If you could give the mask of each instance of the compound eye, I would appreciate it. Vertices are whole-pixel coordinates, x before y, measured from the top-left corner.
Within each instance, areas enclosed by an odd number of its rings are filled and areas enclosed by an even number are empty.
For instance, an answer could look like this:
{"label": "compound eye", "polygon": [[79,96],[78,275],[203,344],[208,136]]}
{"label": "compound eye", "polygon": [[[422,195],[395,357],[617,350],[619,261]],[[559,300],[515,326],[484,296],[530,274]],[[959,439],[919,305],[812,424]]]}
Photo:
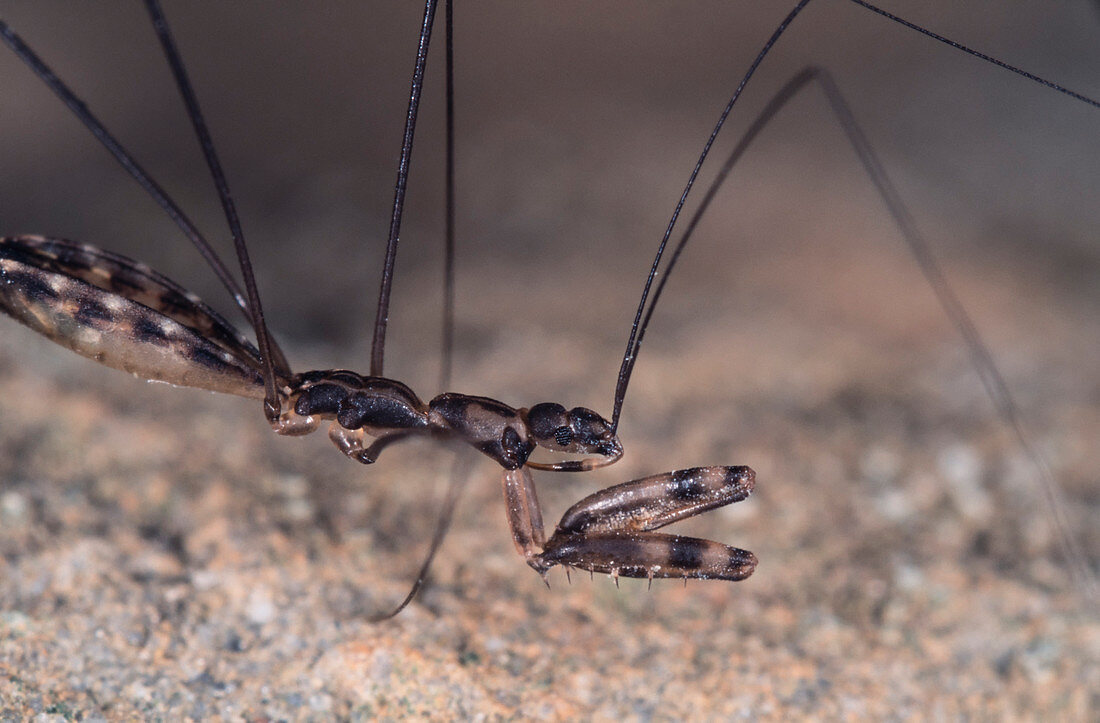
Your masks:
{"label": "compound eye", "polygon": [[540,403],[530,408],[527,413],[527,422],[532,437],[540,444],[555,442],[564,446],[561,441],[564,433],[568,433],[569,437],[567,444],[572,442],[572,431],[569,427],[569,420],[565,409],[562,405],[554,403]]}
{"label": "compound eye", "polygon": [[527,465],[536,469],[563,471],[584,471],[612,464],[622,457],[622,446],[611,428],[610,423],[594,411],[581,407],[577,407],[567,411],[560,404],[544,403],[531,407],[525,415],[530,437],[540,446],[574,455],[598,455],[598,458],[575,459],[547,462],[527,461]]}

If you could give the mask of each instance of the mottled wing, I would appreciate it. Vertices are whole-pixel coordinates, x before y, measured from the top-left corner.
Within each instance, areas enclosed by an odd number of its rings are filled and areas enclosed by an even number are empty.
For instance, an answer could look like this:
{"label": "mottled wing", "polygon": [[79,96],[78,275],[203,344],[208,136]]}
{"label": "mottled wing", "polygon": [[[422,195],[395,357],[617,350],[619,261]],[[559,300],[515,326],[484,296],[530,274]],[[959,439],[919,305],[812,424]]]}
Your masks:
{"label": "mottled wing", "polygon": [[102,364],[148,379],[258,399],[264,398],[262,367],[257,350],[242,334],[190,292],[139,262],[92,246],[34,236],[0,238],[0,310],[53,341]]}

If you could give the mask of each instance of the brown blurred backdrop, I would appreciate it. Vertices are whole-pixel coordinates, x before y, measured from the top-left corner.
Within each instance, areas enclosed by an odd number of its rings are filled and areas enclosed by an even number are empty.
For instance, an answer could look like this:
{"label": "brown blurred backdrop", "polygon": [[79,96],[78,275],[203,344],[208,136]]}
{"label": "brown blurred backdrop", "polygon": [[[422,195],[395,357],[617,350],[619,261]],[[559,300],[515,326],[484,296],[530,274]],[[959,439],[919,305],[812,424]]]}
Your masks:
{"label": "brown blurred backdrop", "polygon": [[[395,628],[366,627],[361,618],[404,593],[435,519],[424,503],[436,468],[408,444],[365,471],[334,454],[326,440],[276,440],[246,403],[140,384],[34,339],[11,323],[0,326],[0,484],[34,509],[0,531],[12,572],[0,589],[0,602],[33,617],[42,650],[17,640],[9,655],[23,680],[95,669],[57,652],[58,628],[124,630],[143,624],[136,598],[189,600],[147,624],[166,628],[265,711],[267,670],[286,673],[275,697],[304,686],[321,656],[348,679],[333,693],[355,704],[380,686],[417,686],[421,676],[473,675],[457,688],[573,714],[620,695],[664,696],[650,715],[723,718],[777,696],[820,717],[850,716],[849,700],[881,701],[868,715],[897,714],[900,699],[964,714],[1086,719],[1097,666],[1095,619],[1062,614],[1079,608],[1031,470],[993,412],[968,361],[819,96],[814,90],[791,105],[727,184],[669,290],[642,352],[623,417],[624,462],[593,475],[544,475],[539,485],[548,523],[586,492],[633,477],[700,464],[751,464],[760,485],[753,499],[678,527],[754,550],[763,562],[746,583],[614,587],[605,579],[546,589],[512,552],[491,464],[479,466],[431,586]],[[792,2],[462,3],[458,10],[459,341],[454,389],[522,405],[550,399],[610,411],[612,384],[646,268],[695,157],[736,81]],[[1095,558],[1100,422],[1099,112],[940,46],[840,0],[821,0],[806,11],[761,69],[715,152],[720,157],[780,83],[809,62],[831,69],[993,350],[1068,498],[1070,534]],[[168,3],[166,8],[235,192],[272,326],[298,365],[364,367],[420,9],[405,3]],[[7,50],[0,51],[0,234],[41,233],[94,243],[145,260],[227,311],[227,298],[167,218]],[[224,249],[219,204],[140,5],[0,2],[0,14],[44,56]],[[437,392],[442,168],[441,36],[437,33],[415,152],[385,369],[427,397]],[[1092,96],[1100,96],[1100,17],[1088,2],[882,3],[940,33]],[[132,579],[111,572],[149,555],[174,558],[167,540],[182,540],[181,575]],[[280,616],[265,626],[248,622],[250,590],[270,590]],[[245,652],[191,643],[190,629],[246,634]],[[70,588],[37,587],[41,569],[81,569]],[[187,687],[196,672],[157,653],[165,678]],[[365,639],[377,646],[360,666],[335,655]],[[145,674],[144,662],[111,667],[123,681]],[[89,567],[80,552],[90,543],[106,562]],[[210,569],[224,581],[198,590]],[[122,660],[139,649],[119,641]]]}
{"label": "brown blurred backdrop", "polygon": [[[547,278],[586,317],[597,307],[610,332],[621,336],[648,260],[698,148],[733,85],[788,3],[696,2],[661,6],[630,3],[473,3],[458,10],[460,300],[471,303],[486,282],[507,290],[522,309],[529,285]],[[233,3],[168,4],[167,10],[225,161],[276,327],[305,339],[357,340],[372,309],[380,246],[385,234],[419,9],[412,3],[384,3],[379,7]],[[832,69],[930,236],[945,255],[966,254],[977,263],[1013,263],[1023,256],[1053,283],[1095,292],[1098,165],[1093,111],[964,57],[844,2],[821,2],[806,11],[761,70],[727,132],[738,130],[780,82],[808,62]],[[141,257],[221,303],[172,226],[26,69],[7,53],[2,58],[0,217],[4,233],[39,232],[85,240]],[[816,91],[783,116],[726,191],[685,270],[680,294],[690,294],[692,274],[706,287],[723,274],[767,276],[747,263],[754,253],[781,257],[804,245],[826,248],[873,225],[890,229]],[[214,238],[226,237],[213,191],[141,8],[66,3],[4,4],[3,13]],[[1089,6],[941,2],[907,10],[917,22],[1086,93],[1098,95],[1097,16]],[[410,340],[401,320],[414,289],[428,291],[435,282],[441,213],[441,55],[433,55],[414,165],[395,302],[394,349]],[[578,270],[603,269],[602,289],[567,288]],[[511,310],[516,324],[542,320],[533,304],[528,317]],[[459,306],[463,324],[479,324]]]}

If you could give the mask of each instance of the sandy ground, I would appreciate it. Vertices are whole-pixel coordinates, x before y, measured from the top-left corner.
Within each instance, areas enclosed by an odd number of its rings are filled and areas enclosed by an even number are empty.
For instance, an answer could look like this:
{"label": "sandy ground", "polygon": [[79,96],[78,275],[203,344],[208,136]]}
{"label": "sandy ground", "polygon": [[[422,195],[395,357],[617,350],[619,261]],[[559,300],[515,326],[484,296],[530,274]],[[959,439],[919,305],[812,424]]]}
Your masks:
{"label": "sandy ground", "polygon": [[[393,448],[369,470],[343,459],[325,439],[275,438],[253,402],[142,383],[76,358],[9,322],[0,323],[0,719],[238,719],[595,717],[604,720],[977,717],[1094,720],[1100,707],[1100,620],[1068,574],[1031,468],[987,400],[956,338],[817,100],[805,100],[776,128],[709,218],[650,331],[623,415],[624,461],[597,474],[538,476],[548,521],[591,490],[650,473],[702,464],[750,464],[759,475],[756,495],[677,529],[753,550],[762,564],[745,583],[621,581],[553,572],[549,591],[512,551],[493,464],[478,460],[427,589],[398,619],[377,625],[365,619],[402,598],[427,547],[452,454],[421,442]],[[629,17],[577,4],[538,19],[476,6],[458,45],[479,50],[460,77],[462,236],[455,390],[489,395],[518,406],[551,399],[605,411],[647,258],[728,84],[779,16],[739,20],[711,4]],[[1100,555],[1100,400],[1095,113],[979,72],[845,8],[820,8],[761,82],[773,86],[811,57],[835,68],[994,352],[1066,499],[1067,530],[1096,569]],[[363,366],[376,267],[374,252],[384,234],[414,12],[403,18],[223,17],[211,5],[201,17],[172,17],[226,155],[275,329],[299,367]],[[225,308],[224,299],[167,224],[11,59],[0,55],[1,117],[0,233],[39,232],[93,242],[146,259]],[[87,94],[207,228],[220,228],[214,203],[138,13],[90,17],[1,6],[4,16]],[[387,369],[427,397],[438,391],[438,140],[425,136],[399,273]],[[1001,22],[944,11],[918,19],[1097,96],[1096,15],[1045,18],[1022,7]]]}

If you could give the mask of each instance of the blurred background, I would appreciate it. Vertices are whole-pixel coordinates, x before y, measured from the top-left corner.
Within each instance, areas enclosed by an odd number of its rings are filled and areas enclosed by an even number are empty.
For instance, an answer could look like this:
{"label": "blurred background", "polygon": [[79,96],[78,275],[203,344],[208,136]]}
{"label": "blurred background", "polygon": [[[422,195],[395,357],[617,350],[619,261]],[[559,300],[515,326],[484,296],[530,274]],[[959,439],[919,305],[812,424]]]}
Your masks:
{"label": "blurred background", "polygon": [[[517,301],[543,284],[558,288],[594,268],[605,271],[599,285],[556,292],[562,313],[513,318],[521,326],[548,317],[573,327],[581,314],[621,336],[659,235],[717,112],[786,7],[704,2],[639,8],[611,3],[538,6],[474,3],[458,12],[458,136],[461,318],[469,326],[483,325],[475,306],[486,285]],[[351,8],[202,3],[167,8],[225,162],[277,329],[312,342],[361,343],[363,315],[373,315],[377,267],[386,232],[419,11],[415,3]],[[1095,291],[1097,153],[1089,108],[951,51],[845,2],[812,5],[764,65],[732,120],[718,155],[782,81],[810,62],[832,71],[940,253],[992,267],[1026,256],[1030,272],[1073,290]],[[710,291],[754,284],[775,288],[774,269],[749,265],[759,255],[769,264],[811,246],[819,261],[848,254],[852,285],[876,284],[875,266],[837,245],[850,236],[889,235],[888,223],[815,90],[785,112],[729,186],[687,262],[679,295],[702,301]],[[39,232],[92,242],[145,259],[218,303],[222,301],[171,224],[35,78],[11,57],[0,112],[5,171],[0,181],[0,213],[6,233]],[[43,4],[3,7],[7,19],[79,93],[216,242],[227,235],[200,156],[141,8]],[[1087,94],[1097,95],[1096,12],[1085,3],[1053,10],[1044,3],[957,3],[924,4],[914,20]],[[393,353],[414,335],[401,321],[420,294],[434,293],[441,222],[441,60],[433,55],[417,144],[397,287]],[[870,253],[893,252],[892,238],[870,242]],[[809,292],[815,306],[831,302],[820,293]]]}
{"label": "blurred background", "polygon": [[[1013,595],[1055,595],[1072,610],[1074,597],[1032,472],[990,407],[963,351],[815,88],[791,104],[747,156],[704,222],[651,327],[623,414],[625,460],[600,476],[543,481],[548,520],[591,489],[640,475],[699,464],[748,463],[759,473],[755,498],[687,528],[756,551],[764,562],[752,580],[737,587],[673,585],[649,598],[633,587],[617,598],[586,581],[537,604],[590,609],[592,595],[612,619],[655,619],[694,604],[702,617],[737,625],[767,609],[810,610],[858,630],[923,625],[928,590],[949,590],[944,636],[1005,615]],[[456,23],[458,121],[458,345],[453,388],[522,406],[549,399],[610,412],[613,383],[645,272],[695,158],[737,81],[791,3],[693,2],[659,4],[625,2],[461,3]],[[779,85],[810,62],[830,69],[998,359],[1067,495],[1071,533],[1096,563],[1097,455],[1100,330],[1100,140],[1097,111],[930,41],[846,2],[811,4],[762,66],[713,154],[719,160]],[[298,367],[348,367],[364,372],[421,8],[410,2],[342,5],[192,2],[165,7],[223,160],[251,249],[268,319]],[[228,298],[177,230],[27,69],[5,50],[0,56],[0,234],[37,233],[90,242],[146,261],[229,314]],[[11,384],[106,396],[106,411],[183,435],[195,419],[242,429],[259,479],[269,466],[316,478],[345,478],[330,511],[345,532],[371,526],[372,579],[397,596],[431,528],[414,455],[362,473],[327,449],[327,442],[259,441],[266,425],[237,402],[151,389],[67,356],[9,324],[0,337],[0,366]],[[220,207],[148,21],[138,4],[0,3],[0,14],[82,97],[230,258]],[[429,63],[394,290],[386,370],[429,398],[437,388],[442,266],[442,16]],[[1093,97],[1100,97],[1100,15],[1090,3],[946,1],[881,4],[939,33]],[[521,600],[543,600],[539,582],[512,554],[488,464],[483,466],[438,569],[460,625],[502,586]],[[1003,671],[1005,631],[983,631],[975,645],[995,698],[1017,679]],[[21,406],[9,395],[0,400],[0,434],[13,449],[33,442],[14,420],[47,413],[38,397]],[[1095,649],[1072,653],[1066,628],[1050,671],[1069,659],[1094,672]],[[813,658],[815,649],[787,619],[770,618],[777,636]],[[658,650],[712,639],[702,629],[650,641]],[[239,504],[265,510],[265,482],[241,482],[261,490]],[[201,442],[178,439],[181,450],[210,449],[210,431]],[[108,461],[124,453],[100,439],[97,453]],[[450,610],[440,591],[428,603]],[[859,644],[888,644],[874,632]],[[988,590],[989,604],[964,599]]]}

